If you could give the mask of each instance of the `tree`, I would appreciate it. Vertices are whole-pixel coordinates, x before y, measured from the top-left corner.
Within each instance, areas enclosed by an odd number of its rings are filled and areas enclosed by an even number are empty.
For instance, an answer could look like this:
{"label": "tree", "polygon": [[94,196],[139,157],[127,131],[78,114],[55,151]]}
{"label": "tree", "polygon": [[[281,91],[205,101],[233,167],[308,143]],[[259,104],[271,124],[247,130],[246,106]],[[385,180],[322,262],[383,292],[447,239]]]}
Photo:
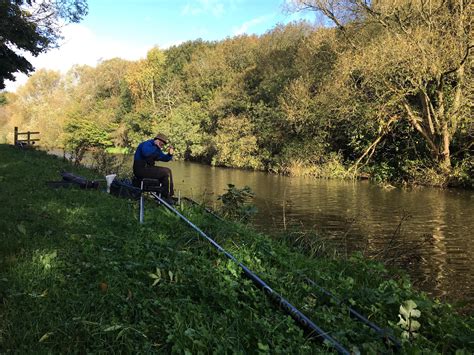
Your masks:
{"label": "tree", "polygon": [[[240,100],[249,108],[242,114],[249,119],[253,125],[258,147],[258,156],[267,168],[273,168],[284,147],[291,139],[294,132],[288,129],[288,125],[286,113],[282,107],[280,98],[283,92],[296,80],[302,76],[299,70],[295,64],[299,58],[299,51],[305,46],[312,29],[307,23],[301,22],[277,27],[260,37],[256,46],[252,50],[252,61],[248,60],[248,65],[242,76],[243,83],[239,86],[245,91],[240,96]],[[235,111],[235,115],[241,115]]]}
{"label": "tree", "polygon": [[57,46],[61,37],[61,23],[79,22],[87,13],[88,9],[86,0],[0,0],[0,90],[5,87],[4,80],[15,80],[13,73],[18,71],[28,74],[34,71],[34,67],[24,56],[23,52],[28,52],[35,56]]}
{"label": "tree", "polygon": [[201,51],[201,50],[210,46],[209,42],[206,42],[201,39],[198,39],[193,41],[187,41],[177,46],[172,46],[166,50],[166,60],[165,65],[168,75],[176,75],[183,80],[185,79],[185,75],[184,70],[185,65],[190,62],[192,57],[193,53]]}
{"label": "tree", "polygon": [[224,57],[224,54],[220,47],[213,45],[193,53],[191,60],[185,65],[184,70],[186,74],[186,89],[193,101],[208,103],[213,97],[215,93],[224,83],[228,79],[229,73]]}
{"label": "tree", "polygon": [[110,139],[110,134],[104,129],[98,126],[96,122],[91,121],[80,118],[73,118],[65,125],[65,148],[71,152],[76,165],[80,164],[87,150],[96,148],[103,149],[112,146],[112,143]]}
{"label": "tree", "polygon": [[[452,171],[452,153],[453,139],[472,117],[472,63],[469,59],[473,46],[471,35],[471,0],[381,0],[375,1],[351,0],[293,0],[297,10],[308,9],[322,14],[331,20],[341,33],[341,40],[348,44],[348,50],[340,58],[337,82],[339,94],[351,91],[346,97],[362,97],[366,104],[362,106],[366,118],[378,122],[378,133],[357,162],[372,155],[379,142],[400,123],[408,125],[424,143],[439,171],[447,175]],[[343,100],[335,100],[335,104],[349,103]],[[352,105],[355,110],[361,105]]]}
{"label": "tree", "polygon": [[[66,78],[67,86],[67,93],[71,100],[71,104],[64,110],[67,118],[66,125],[69,129],[77,127],[84,130],[90,126],[78,122],[86,121],[92,124],[91,128],[105,134],[115,144],[122,147],[128,145],[129,141],[128,133],[126,129],[126,116],[131,110],[124,77],[131,63],[118,57],[99,63],[95,68],[87,66],[77,66],[69,71]],[[69,148],[75,144],[83,149],[103,147],[95,144],[93,139],[85,139],[78,143],[70,138],[66,138]]]}
{"label": "tree", "polygon": [[262,101],[273,107],[277,106],[279,94],[288,83],[299,76],[295,63],[298,51],[308,36],[312,29],[306,22],[294,23],[285,26],[280,25],[267,33],[260,38],[258,47],[255,52],[255,57],[258,58],[254,66],[247,71],[246,76],[246,88],[248,92],[253,98],[254,102]]}
{"label": "tree", "polygon": [[175,155],[179,158],[183,158],[189,160],[206,159],[209,154],[210,142],[210,138],[203,128],[209,121],[208,113],[203,109],[201,103],[193,102],[189,104],[184,103],[173,109],[166,119],[158,119],[157,124],[157,130],[166,134],[170,139],[175,149]]}
{"label": "tree", "polygon": [[257,144],[257,139],[253,133],[254,128],[250,120],[244,116],[229,116],[219,121],[219,127],[215,139],[215,145],[217,152],[212,161],[212,165],[245,168],[262,169],[263,166],[259,157],[259,152]]}
{"label": "tree", "polygon": [[10,105],[12,112],[11,123],[25,130],[41,131],[41,145],[43,146],[55,148],[59,147],[64,126],[65,116],[64,111],[67,107],[68,103],[68,98],[64,92],[64,85],[59,72],[42,69],[35,72],[24,85],[19,88],[16,93],[16,98]]}

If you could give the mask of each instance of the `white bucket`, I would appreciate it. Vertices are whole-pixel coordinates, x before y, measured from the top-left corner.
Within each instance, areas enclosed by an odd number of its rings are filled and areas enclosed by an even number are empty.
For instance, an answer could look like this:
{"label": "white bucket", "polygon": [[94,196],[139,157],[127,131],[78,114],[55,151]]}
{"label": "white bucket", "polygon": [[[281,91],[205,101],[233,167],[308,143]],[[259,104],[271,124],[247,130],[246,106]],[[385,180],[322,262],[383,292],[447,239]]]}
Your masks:
{"label": "white bucket", "polygon": [[117,175],[118,174],[109,174],[111,175],[106,175],[107,189],[107,193],[110,193],[110,187],[113,181]]}

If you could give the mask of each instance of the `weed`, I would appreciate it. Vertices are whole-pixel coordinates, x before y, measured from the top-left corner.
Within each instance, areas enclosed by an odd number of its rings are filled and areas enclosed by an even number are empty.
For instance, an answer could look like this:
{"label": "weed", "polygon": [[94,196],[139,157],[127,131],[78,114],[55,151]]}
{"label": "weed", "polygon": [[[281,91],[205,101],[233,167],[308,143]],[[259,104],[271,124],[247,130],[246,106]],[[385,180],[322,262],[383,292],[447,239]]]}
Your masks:
{"label": "weed", "polygon": [[246,186],[240,189],[236,187],[232,184],[228,184],[227,192],[217,198],[222,202],[222,206],[220,212],[224,217],[242,222],[248,222],[250,219],[257,211],[255,206],[248,202],[254,197],[254,193],[251,191],[250,187]]}

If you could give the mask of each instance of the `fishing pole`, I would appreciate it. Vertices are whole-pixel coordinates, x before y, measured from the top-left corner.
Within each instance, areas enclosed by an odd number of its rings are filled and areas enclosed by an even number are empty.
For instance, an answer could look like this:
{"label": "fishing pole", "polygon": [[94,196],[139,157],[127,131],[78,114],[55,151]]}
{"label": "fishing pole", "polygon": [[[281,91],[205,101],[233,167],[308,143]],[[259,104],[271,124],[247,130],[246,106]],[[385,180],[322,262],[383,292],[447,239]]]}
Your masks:
{"label": "fishing pole", "polygon": [[[375,331],[385,339],[389,340],[395,345],[397,349],[401,349],[401,344],[399,340],[387,332],[387,330],[381,328],[374,323],[369,320],[363,315],[352,308],[348,306],[349,313],[355,318],[365,324],[369,327]],[[340,300],[332,293],[316,283],[305,275],[304,276],[307,283],[319,289],[323,293],[333,299],[339,305],[344,303]],[[206,207],[204,207],[192,199],[184,197],[193,204],[199,206],[216,218],[221,221],[224,221],[224,219]]]}
{"label": "fishing pole", "polygon": [[[358,320],[365,324],[374,330],[380,335],[384,338],[389,340],[399,349],[401,348],[401,344],[399,340],[390,334],[385,330],[381,328],[374,323],[369,320],[364,316],[352,308],[348,306],[349,313]],[[316,287],[324,294],[332,298],[338,305],[343,304],[343,302],[332,293],[315,283],[311,278],[305,277],[305,281],[312,286]]]}
{"label": "fishing pole", "polygon": [[210,209],[207,207],[200,204],[194,200],[188,197],[183,197],[183,199],[188,201],[197,206],[198,206],[203,209],[217,219],[221,221],[224,221],[224,219],[215,213]]}
{"label": "fishing pole", "polygon": [[243,271],[246,277],[248,277],[257,287],[262,289],[264,293],[280,306],[288,314],[303,328],[312,334],[315,333],[332,344],[339,354],[350,355],[350,352],[346,349],[327,333],[320,328],[310,319],[288,301],[275,291],[254,273],[223,248],[188,219],[154,192],[150,194],[161,204],[176,215],[197,232],[219,251],[239,266]]}

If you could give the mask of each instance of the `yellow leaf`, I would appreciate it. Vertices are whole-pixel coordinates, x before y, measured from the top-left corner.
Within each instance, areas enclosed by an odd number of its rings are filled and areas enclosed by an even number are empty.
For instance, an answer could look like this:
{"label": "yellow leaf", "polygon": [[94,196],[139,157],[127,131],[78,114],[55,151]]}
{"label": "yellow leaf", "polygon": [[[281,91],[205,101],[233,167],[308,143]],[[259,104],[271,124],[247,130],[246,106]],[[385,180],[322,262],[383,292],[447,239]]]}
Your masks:
{"label": "yellow leaf", "polygon": [[48,332],[44,334],[39,340],[40,343],[46,341],[50,336],[54,334],[54,332]]}

